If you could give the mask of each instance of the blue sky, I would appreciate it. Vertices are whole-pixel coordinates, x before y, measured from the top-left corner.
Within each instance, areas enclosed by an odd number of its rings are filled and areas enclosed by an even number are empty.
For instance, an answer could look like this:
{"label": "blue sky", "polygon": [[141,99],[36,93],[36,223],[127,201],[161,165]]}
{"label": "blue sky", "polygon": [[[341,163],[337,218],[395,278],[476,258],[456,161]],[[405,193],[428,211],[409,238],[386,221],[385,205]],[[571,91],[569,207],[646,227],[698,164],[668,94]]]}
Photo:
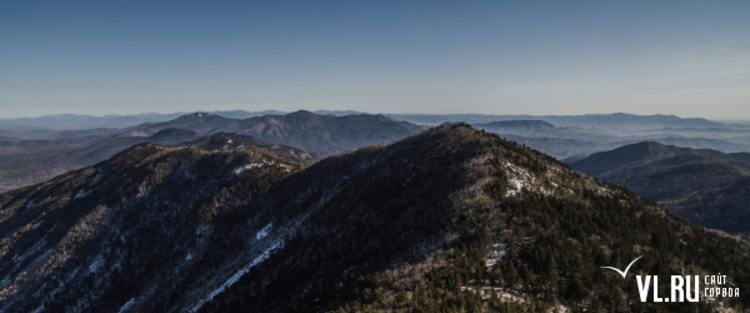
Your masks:
{"label": "blue sky", "polygon": [[556,1],[546,2],[522,1],[227,1],[221,2],[167,1],[1,1],[0,6],[0,118],[69,113],[101,115],[206,110],[356,110],[379,113],[585,114],[594,113],[676,114],[685,117],[750,118],[750,2],[744,1]]}

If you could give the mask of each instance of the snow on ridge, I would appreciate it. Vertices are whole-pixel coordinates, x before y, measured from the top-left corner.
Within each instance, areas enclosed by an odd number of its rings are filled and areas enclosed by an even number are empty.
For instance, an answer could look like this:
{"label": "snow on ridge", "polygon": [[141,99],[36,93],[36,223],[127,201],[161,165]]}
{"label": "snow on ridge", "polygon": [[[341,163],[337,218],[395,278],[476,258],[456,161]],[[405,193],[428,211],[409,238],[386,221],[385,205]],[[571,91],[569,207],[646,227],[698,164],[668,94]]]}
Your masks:
{"label": "snow on ridge", "polygon": [[118,312],[119,313],[125,312],[125,310],[129,309],[135,302],[136,298],[134,297],[133,297],[120,308]]}
{"label": "snow on ridge", "polygon": [[256,240],[260,240],[266,237],[271,229],[273,223],[270,223],[267,225],[262,229],[256,233]]}
{"label": "snow on ridge", "polygon": [[90,265],[89,267],[89,271],[92,273],[96,273],[98,270],[105,262],[104,257],[103,259],[102,255],[98,255],[95,259]]}
{"label": "snow on ridge", "polygon": [[255,168],[259,168],[267,165],[271,165],[274,163],[270,163],[265,160],[263,160],[259,162],[255,162],[238,167],[235,171],[235,175],[240,176],[241,176],[244,171]]}
{"label": "snow on ridge", "polygon": [[[216,296],[235,283],[244,275],[250,271],[250,269],[268,259],[273,251],[282,247],[285,243],[284,238],[290,233],[300,227],[302,222],[306,220],[309,216],[329,200],[342,189],[340,186],[336,186],[335,191],[328,195],[324,195],[320,200],[317,206],[313,206],[309,211],[295,221],[293,223],[293,227],[287,229],[279,236],[277,241],[249,264],[235,272],[227,281],[204,297],[197,302],[194,306],[187,310],[188,312],[195,313],[207,302],[212,300]],[[267,236],[272,226],[272,223],[270,223],[256,234],[256,238],[266,229],[264,237]]]}
{"label": "snow on ridge", "polygon": [[514,165],[513,163],[506,162],[505,167],[507,169],[515,175],[508,179],[509,187],[506,192],[507,197],[515,196],[521,193],[524,188],[528,188],[532,187],[535,181],[535,177],[527,172],[527,171]]}
{"label": "snow on ridge", "polygon": [[76,199],[82,198],[86,196],[92,192],[94,190],[86,191],[83,188],[78,191],[78,192],[75,196]]}
{"label": "snow on ridge", "polygon": [[283,240],[279,240],[273,245],[268,249],[264,251],[261,255],[257,257],[249,264],[239,270],[227,280],[227,281],[217,288],[209,293],[206,297],[202,298],[196,305],[192,307],[189,311],[193,313],[198,311],[205,303],[213,299],[217,295],[221,293],[228,287],[229,287],[235,283],[252,268],[257,265],[269,258],[272,252],[279,247],[283,246],[284,242]]}
{"label": "snow on ridge", "polygon": [[506,245],[503,243],[496,243],[498,244],[493,244],[491,249],[486,253],[485,257],[487,270],[488,272],[492,270],[499,260],[503,258],[506,254]]}

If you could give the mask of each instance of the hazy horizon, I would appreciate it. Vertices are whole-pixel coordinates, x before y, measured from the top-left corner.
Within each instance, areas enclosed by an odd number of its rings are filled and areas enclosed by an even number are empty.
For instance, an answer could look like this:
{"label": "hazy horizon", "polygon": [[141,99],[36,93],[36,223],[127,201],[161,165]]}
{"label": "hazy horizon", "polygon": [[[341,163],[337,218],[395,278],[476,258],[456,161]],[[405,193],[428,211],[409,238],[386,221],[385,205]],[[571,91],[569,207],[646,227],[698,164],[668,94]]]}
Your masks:
{"label": "hazy horizon", "polygon": [[696,118],[701,119],[705,119],[717,122],[729,123],[733,122],[742,123],[746,123],[750,122],[750,118],[746,119],[720,119],[708,118],[697,116],[682,116],[675,114],[666,114],[662,113],[650,114],[639,114],[624,112],[594,113],[574,114],[499,114],[463,113],[447,113],[443,114],[423,113],[403,113],[381,112],[369,112],[354,110],[299,109],[286,111],[270,109],[254,111],[241,109],[229,110],[224,110],[218,109],[216,110],[175,111],[162,113],[156,112],[145,112],[130,114],[103,114],[99,115],[93,114],[64,113],[56,114],[47,114],[35,116],[28,116],[12,117],[8,118],[0,116],[0,120],[31,119],[59,116],[82,116],[98,118],[111,117],[121,117],[156,114],[157,115],[184,115],[196,113],[207,113],[220,112],[243,111],[249,113],[278,112],[285,114],[301,111],[307,111],[314,112],[326,111],[340,113],[352,112],[353,114],[390,115],[438,115],[442,116],[453,115],[474,115],[497,116],[527,116],[531,117],[554,116],[575,116],[598,115],[606,115],[621,114],[641,116],[676,116],[683,119],[691,119]]}
{"label": "hazy horizon", "polygon": [[722,120],[750,120],[750,30],[749,2],[536,2],[344,2],[296,2],[292,1],[203,3],[193,1],[171,2],[34,2],[8,1],[0,3],[0,119],[62,114],[119,115],[226,110],[347,110],[391,114],[577,115],[622,112],[641,115],[661,114]]}

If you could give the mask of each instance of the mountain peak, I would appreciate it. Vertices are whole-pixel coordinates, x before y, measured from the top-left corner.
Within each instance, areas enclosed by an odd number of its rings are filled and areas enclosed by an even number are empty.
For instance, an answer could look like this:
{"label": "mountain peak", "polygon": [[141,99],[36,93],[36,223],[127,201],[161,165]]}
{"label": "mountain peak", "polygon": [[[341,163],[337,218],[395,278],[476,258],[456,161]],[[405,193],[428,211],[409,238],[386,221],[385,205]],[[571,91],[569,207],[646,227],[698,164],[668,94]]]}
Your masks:
{"label": "mountain peak", "polygon": [[319,115],[307,110],[297,110],[299,111],[292,112],[286,115],[293,116],[304,116],[308,117],[315,116],[321,116],[323,115]]}
{"label": "mountain peak", "polygon": [[210,113],[204,112],[194,112],[196,113],[187,114],[179,117],[178,119],[192,119],[203,118],[215,115]]}
{"label": "mountain peak", "polygon": [[[7,237],[0,255],[0,311],[28,312],[54,308],[61,311],[180,312],[320,312],[349,310],[431,312],[444,305],[445,311],[481,311],[494,303],[482,290],[502,291],[500,298],[534,299],[510,304],[529,312],[554,306],[587,307],[594,311],[648,311],[654,308],[627,306],[638,299],[637,289],[617,279],[598,279],[607,274],[599,267],[633,259],[645,251],[659,251],[644,257],[653,266],[634,269],[642,276],[654,268],[677,274],[681,268],[697,274],[718,267],[745,291],[744,273],[750,272],[743,247],[689,225],[626,190],[579,173],[527,147],[463,124],[432,128],[386,145],[374,145],[330,157],[304,169],[296,163],[257,149],[223,149],[232,135],[203,136],[200,141],[215,139],[221,147],[212,151],[199,147],[167,147],[142,143],[104,162],[57,177],[51,181],[0,195],[0,233]],[[590,305],[594,303],[605,303],[601,310]],[[694,253],[701,248],[712,253]],[[300,151],[284,150],[291,156]]]}

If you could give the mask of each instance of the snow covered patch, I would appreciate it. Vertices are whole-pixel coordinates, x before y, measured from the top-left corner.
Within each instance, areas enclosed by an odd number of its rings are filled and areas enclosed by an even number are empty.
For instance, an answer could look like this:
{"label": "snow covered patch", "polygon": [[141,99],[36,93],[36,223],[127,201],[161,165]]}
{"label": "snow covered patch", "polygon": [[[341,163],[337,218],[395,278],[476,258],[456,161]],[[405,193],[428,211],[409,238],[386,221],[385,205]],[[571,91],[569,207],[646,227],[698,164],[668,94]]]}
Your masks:
{"label": "snow covered patch", "polygon": [[509,184],[509,188],[506,192],[506,196],[508,197],[517,195],[521,193],[522,191],[527,185],[526,181],[521,180],[516,178],[512,178],[508,180]]}
{"label": "snow covered patch", "polygon": [[89,267],[89,271],[92,273],[96,273],[100,267],[105,263],[104,258],[100,255],[98,255],[95,259],[90,265]]}
{"label": "snow covered patch", "polygon": [[272,223],[270,223],[262,229],[256,233],[256,240],[260,240],[266,237],[271,229],[272,227]]}
{"label": "snow covered patch", "polygon": [[210,292],[207,296],[202,299],[194,306],[190,310],[190,312],[195,312],[199,310],[205,303],[213,299],[217,295],[221,293],[228,287],[232,285],[236,282],[252,268],[258,264],[266,260],[270,256],[273,251],[281,246],[285,243],[281,240],[273,245],[259,256],[255,258],[252,262],[239,270],[233,275],[224,283],[220,286],[214,290]]}
{"label": "snow covered patch", "polygon": [[68,276],[66,280],[66,282],[70,282],[73,278],[75,278],[78,272],[80,271],[81,267],[82,266],[79,266],[73,270]]}
{"label": "snow covered patch", "polygon": [[510,163],[506,163],[506,167],[509,171],[510,177],[508,180],[509,185],[506,194],[507,197],[514,196],[520,194],[524,189],[528,189],[533,188],[535,179],[533,175],[530,174],[525,170],[514,165]]}
{"label": "snow covered patch", "polygon": [[148,197],[150,191],[146,184],[146,181],[144,181],[139,185],[138,189],[138,193],[136,196],[136,198],[141,198]]}
{"label": "snow covered patch", "polygon": [[493,244],[492,248],[485,257],[486,261],[487,271],[491,271],[500,259],[504,257],[506,253],[505,244],[499,243],[497,244]]}
{"label": "snow covered patch", "polygon": [[238,167],[235,171],[236,176],[241,176],[243,172],[250,169],[259,168],[270,164],[270,163],[264,160],[261,161],[248,164]]}
{"label": "snow covered patch", "polygon": [[29,201],[25,207],[27,209],[29,209],[35,205],[36,201],[36,199],[33,199]]}
{"label": "snow covered patch", "polygon": [[190,253],[186,256],[185,261],[188,261],[192,259],[193,258],[193,254]]}
{"label": "snow covered patch", "polygon": [[126,311],[125,310],[129,309],[135,302],[136,298],[132,298],[127,302],[119,309],[118,313],[122,313]]}
{"label": "snow covered patch", "polygon": [[90,191],[86,191],[83,189],[82,189],[78,191],[78,192],[75,196],[76,199],[82,198],[86,196],[92,192]]}
{"label": "snow covered patch", "polygon": [[42,305],[40,306],[33,311],[31,312],[34,313],[39,313],[44,311],[45,307],[46,306]]}

